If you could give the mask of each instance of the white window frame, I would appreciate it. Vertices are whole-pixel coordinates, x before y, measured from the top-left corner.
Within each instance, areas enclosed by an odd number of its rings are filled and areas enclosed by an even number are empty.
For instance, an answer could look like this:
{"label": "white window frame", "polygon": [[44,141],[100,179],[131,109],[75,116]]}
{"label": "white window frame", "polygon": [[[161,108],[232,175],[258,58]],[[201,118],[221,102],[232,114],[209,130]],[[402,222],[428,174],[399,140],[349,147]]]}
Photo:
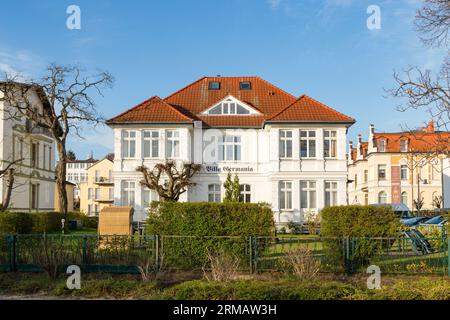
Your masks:
{"label": "white window frame", "polygon": [[[292,159],[293,155],[293,130],[281,129],[279,131],[279,155],[280,159]],[[288,151],[289,149],[288,147],[290,144],[290,155]]]}
{"label": "white window frame", "polygon": [[408,150],[408,140],[404,139],[401,139],[400,142],[400,152],[407,152]]}
{"label": "white window frame", "polygon": [[[307,159],[315,159],[317,156],[317,134],[315,130],[300,130],[300,158]],[[302,156],[302,142],[305,141],[306,143],[306,156]],[[312,154],[312,150],[314,150],[314,154]],[[304,132],[307,135],[303,136]],[[313,144],[314,148],[311,148]]]}
{"label": "white window frame", "polygon": [[137,135],[135,130],[123,130],[122,133],[122,157],[125,158],[129,158],[131,159],[136,157],[136,145]]}
{"label": "white window frame", "polygon": [[293,196],[292,198],[293,192],[293,183],[292,181],[288,181],[282,180],[284,181],[279,181],[279,193],[278,191],[279,199],[279,209],[285,211],[289,210],[293,210]]}
{"label": "white window frame", "polygon": [[247,203],[251,203],[251,185],[249,184],[241,184],[240,187],[239,201],[242,202]]}
{"label": "white window frame", "polygon": [[134,207],[135,205],[135,200],[136,192],[135,187],[136,189],[136,185],[135,181],[122,180],[121,183],[122,190],[121,195],[121,202],[123,206],[127,206]]}
{"label": "white window frame", "polygon": [[386,139],[378,139],[377,144],[377,151],[380,152],[385,152],[386,148]]}
{"label": "white window frame", "polygon": [[[387,165],[385,164],[378,164],[377,167],[377,175],[378,181],[386,181],[387,179]],[[381,169],[384,168],[384,177],[382,178],[380,177]]]}
{"label": "white window frame", "polygon": [[[324,202],[325,200],[325,206],[336,206],[338,203],[338,182],[336,181],[325,181],[325,197]],[[327,203],[327,192],[329,195],[329,203]]]}
{"label": "white window frame", "polygon": [[324,151],[324,158],[331,159],[337,158],[338,149],[337,136],[337,130],[324,130],[324,143],[323,147]]}
{"label": "white window frame", "polygon": [[214,183],[212,184],[208,184],[207,189],[208,187],[208,202],[221,202],[221,184]]}
{"label": "white window frame", "polygon": [[[407,181],[409,176],[409,173],[408,166],[404,164],[401,164],[400,167],[400,180],[403,181]],[[402,174],[405,173],[405,175]]]}
{"label": "white window frame", "polygon": [[[377,196],[378,198],[378,204],[385,204],[387,203],[387,199],[388,197],[386,192],[384,191],[380,191]],[[381,201],[381,199],[385,199],[383,200],[384,202]]]}
{"label": "white window frame", "polygon": [[166,130],[166,157],[170,159],[175,159],[180,157],[180,131],[178,130]]}
{"label": "white window frame", "polygon": [[[241,140],[242,142],[241,136],[235,135],[223,135],[218,137],[218,157],[219,161],[242,161],[242,153]],[[231,155],[229,152],[231,149]]]}
{"label": "white window frame", "polygon": [[[160,135],[159,131],[155,130],[144,130],[142,133],[142,152],[143,158],[158,158],[159,156],[159,145]],[[153,149],[154,145],[155,143],[156,145],[156,151]],[[149,134],[149,137],[146,137],[147,134]]]}
{"label": "white window frame", "polygon": [[[303,209],[316,209],[317,207],[317,183],[316,181],[306,180],[301,180],[300,183],[300,208]],[[305,205],[303,200],[302,202],[303,194],[306,194],[306,203]],[[303,185],[306,184],[306,186]]]}

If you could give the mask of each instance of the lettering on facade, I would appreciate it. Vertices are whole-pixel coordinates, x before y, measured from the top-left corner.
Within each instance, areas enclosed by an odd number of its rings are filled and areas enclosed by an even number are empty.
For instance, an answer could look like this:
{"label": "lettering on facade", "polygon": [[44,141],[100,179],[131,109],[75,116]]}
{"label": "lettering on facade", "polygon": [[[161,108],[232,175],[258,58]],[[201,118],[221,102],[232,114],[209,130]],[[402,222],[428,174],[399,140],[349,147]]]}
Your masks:
{"label": "lettering on facade", "polygon": [[222,167],[215,165],[209,165],[205,166],[205,172],[208,173],[219,173],[224,172],[228,173],[229,172],[233,173],[244,172],[254,172],[254,168],[249,166],[245,167],[238,167],[222,166]]}

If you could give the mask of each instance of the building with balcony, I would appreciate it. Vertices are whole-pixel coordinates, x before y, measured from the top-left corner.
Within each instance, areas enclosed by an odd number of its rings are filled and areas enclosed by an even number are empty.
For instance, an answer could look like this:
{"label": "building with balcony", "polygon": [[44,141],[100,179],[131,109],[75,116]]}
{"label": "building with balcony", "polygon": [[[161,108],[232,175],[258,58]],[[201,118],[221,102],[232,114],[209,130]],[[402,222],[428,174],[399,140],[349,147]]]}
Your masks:
{"label": "building with balcony", "polygon": [[98,161],[91,156],[87,159],[68,160],[66,164],[66,181],[70,182],[74,184],[73,191],[73,201],[75,207],[79,207],[80,201],[80,183],[86,182],[88,178],[88,174],[87,169]]}
{"label": "building with balcony", "polygon": [[80,211],[89,216],[97,216],[100,211],[106,206],[110,206],[114,201],[114,182],[112,177],[113,163],[113,157],[110,155],[93,164],[87,169],[87,180],[79,183],[80,189]]}
{"label": "building with balcony", "polygon": [[418,130],[390,133],[375,132],[375,128],[372,124],[369,128],[369,141],[363,141],[362,136],[358,135],[358,141],[356,146],[350,143],[348,158],[349,183],[348,188],[349,204],[402,203],[406,205],[412,210],[416,209],[414,201],[419,199],[423,200],[422,210],[436,209],[441,201],[440,207],[450,207],[450,168],[449,164],[450,138],[450,132],[436,131],[432,121],[427,126]]}
{"label": "building with balcony", "polygon": [[[5,169],[9,164],[14,163],[14,181],[9,209],[13,210],[34,212],[54,210],[55,170],[55,143],[53,137],[47,129],[38,126],[26,117],[22,116],[0,101],[0,169]],[[43,89],[36,86],[27,91],[28,99],[35,107],[36,112],[42,114],[48,110],[48,101]],[[4,199],[7,189],[7,177],[0,177],[0,196]],[[17,86],[27,86],[18,82]],[[0,98],[4,93],[0,89]]]}
{"label": "building with balcony", "polygon": [[355,120],[305,95],[296,97],[258,77],[203,77],[163,99],[155,96],[111,119],[107,123],[114,131],[114,144],[115,156],[113,170],[115,204],[135,207],[134,221],[146,220],[149,203],[157,198],[155,193],[141,186],[142,175],[135,169],[142,164],[151,169],[155,164],[171,159],[181,162],[194,162],[202,165],[202,170],[192,178],[196,185],[183,194],[180,201],[222,201],[225,192],[223,185],[228,172],[238,175],[241,185],[241,200],[248,202],[266,202],[272,205],[278,226],[290,221],[301,222],[306,212],[317,212],[326,205],[346,204],[346,184],[347,180],[346,147],[347,130]]}

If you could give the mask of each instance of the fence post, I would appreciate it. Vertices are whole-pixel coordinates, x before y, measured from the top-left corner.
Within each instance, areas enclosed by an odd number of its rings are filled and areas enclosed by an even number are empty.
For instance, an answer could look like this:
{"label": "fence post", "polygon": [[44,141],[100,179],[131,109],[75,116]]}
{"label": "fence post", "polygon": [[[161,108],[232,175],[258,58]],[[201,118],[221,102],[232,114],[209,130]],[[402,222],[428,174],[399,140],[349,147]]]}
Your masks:
{"label": "fence post", "polygon": [[450,279],[450,238],[447,238],[447,260],[448,276]]}
{"label": "fence post", "polygon": [[159,236],[157,235],[154,236],[155,242],[155,260],[156,270],[159,270]]}
{"label": "fence post", "polygon": [[253,242],[252,236],[249,236],[249,250],[250,262],[249,260],[250,264],[250,273],[253,273],[253,245],[252,240]]}
{"label": "fence post", "polygon": [[86,262],[87,258],[87,236],[85,236],[83,237],[82,246],[82,265],[83,267]]}
{"label": "fence post", "polygon": [[346,271],[347,275],[350,275],[351,273],[351,268],[350,263],[351,265],[350,258],[350,239],[348,236],[346,239],[346,248],[345,252],[346,260]]}

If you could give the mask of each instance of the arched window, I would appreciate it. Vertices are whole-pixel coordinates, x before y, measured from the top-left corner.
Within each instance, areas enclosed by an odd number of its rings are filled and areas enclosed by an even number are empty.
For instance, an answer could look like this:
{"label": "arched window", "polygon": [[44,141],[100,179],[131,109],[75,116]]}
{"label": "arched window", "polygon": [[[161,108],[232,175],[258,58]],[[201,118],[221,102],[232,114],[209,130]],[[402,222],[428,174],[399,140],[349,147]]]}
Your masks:
{"label": "arched window", "polygon": [[408,196],[407,192],[402,192],[401,195],[401,203],[407,206],[408,206]]}
{"label": "arched window", "polygon": [[387,195],[385,191],[381,191],[378,195],[378,203],[381,204],[386,204],[387,202]]}

